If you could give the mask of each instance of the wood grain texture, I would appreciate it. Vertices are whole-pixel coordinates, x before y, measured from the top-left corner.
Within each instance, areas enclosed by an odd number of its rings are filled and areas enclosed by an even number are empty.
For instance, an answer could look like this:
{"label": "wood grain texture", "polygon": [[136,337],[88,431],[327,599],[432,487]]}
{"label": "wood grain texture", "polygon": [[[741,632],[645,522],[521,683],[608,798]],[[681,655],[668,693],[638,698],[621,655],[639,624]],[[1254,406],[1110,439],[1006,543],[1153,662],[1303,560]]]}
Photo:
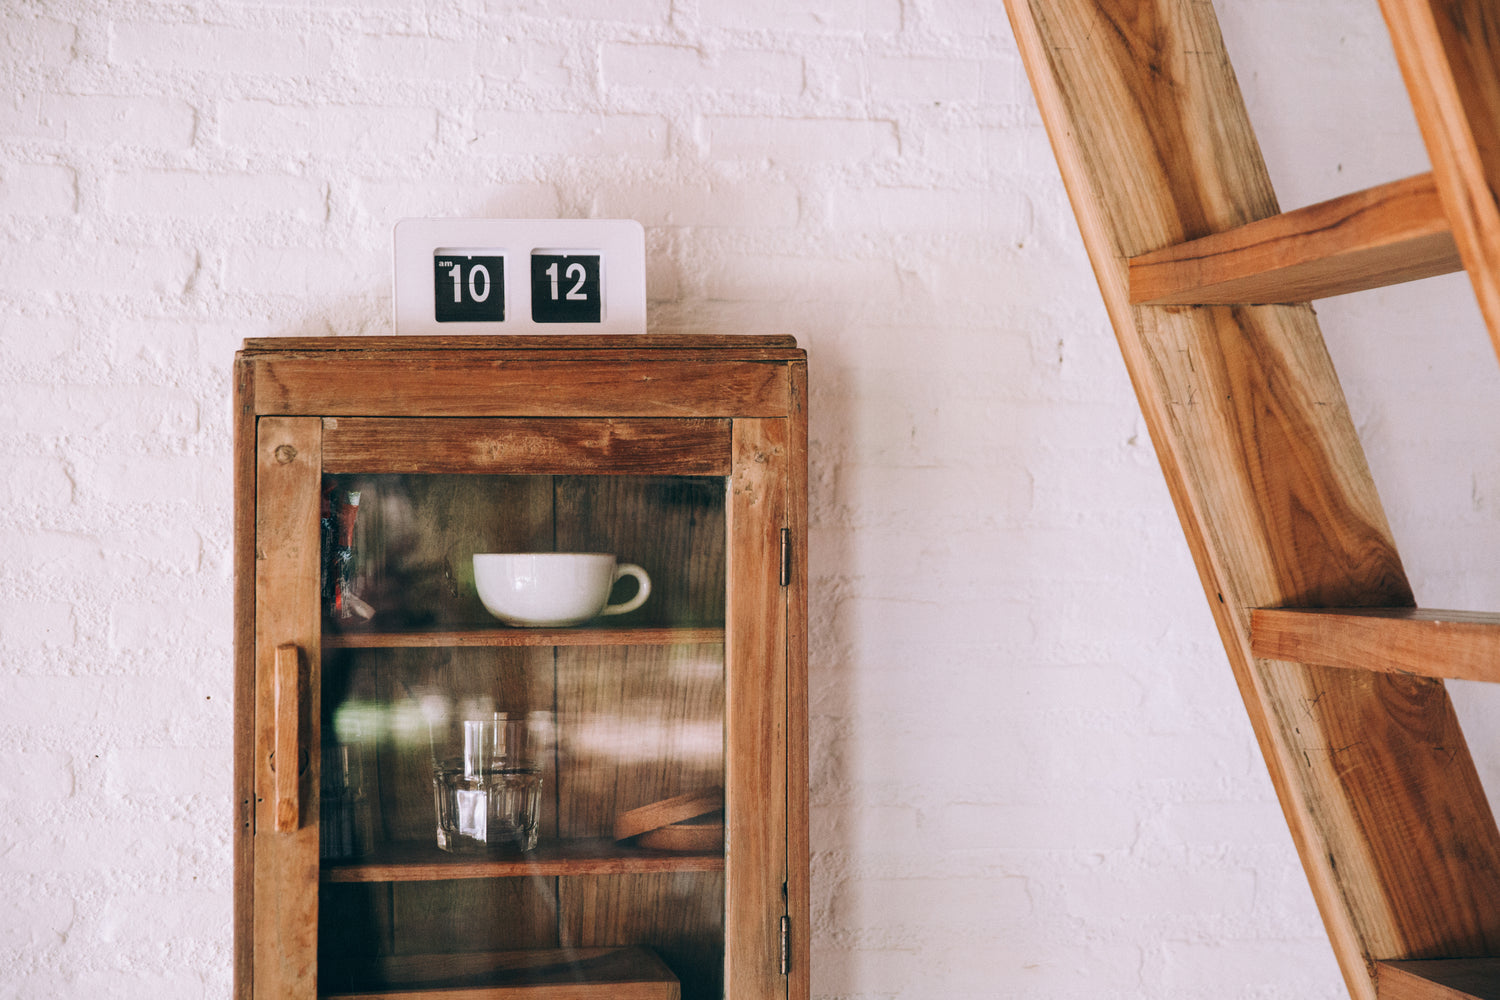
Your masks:
{"label": "wood grain texture", "polygon": [[785,994],[786,982],[780,973],[780,918],[785,912],[783,888],[787,880],[787,591],[781,585],[780,531],[788,525],[789,468],[792,461],[790,420],[774,420],[736,420],[734,427],[734,472],[730,480],[728,519],[729,553],[726,637],[727,672],[725,762],[727,860],[726,877],[726,933],[737,945],[725,956],[726,996],[762,997]]}
{"label": "wood grain texture", "polygon": [[808,677],[808,586],[810,557],[808,535],[808,373],[805,361],[790,364],[792,408],[788,418],[787,469],[787,516],[791,547],[791,574],[786,590],[787,612],[786,656],[787,742],[787,866],[786,906],[790,924],[791,948],[787,990],[789,1000],[810,1000],[811,984],[810,787]]}
{"label": "wood grain texture", "polygon": [[[303,802],[301,793],[300,762],[308,751],[303,741],[302,725],[304,714],[302,707],[307,686],[306,663],[296,643],[283,643],[274,650],[272,692],[274,724],[273,761],[276,765],[272,809],[276,832],[296,832],[303,822]],[[284,766],[289,761],[299,765],[295,767]]]}
{"label": "wood grain texture", "polygon": [[[610,837],[617,813],[654,801],[725,783],[725,649],[723,644],[608,647],[569,646],[556,648],[559,767],[559,830],[562,837]],[[726,487],[721,477],[568,477],[556,479],[556,543],[560,549],[609,552],[643,566],[654,580],[651,600],[624,618],[627,624],[677,626],[692,623],[724,624],[726,597]],[[565,943],[586,946],[637,943],[655,948],[682,979],[685,998],[718,995],[726,945],[723,915],[723,870],[559,879],[561,933]]]}
{"label": "wood grain texture", "polygon": [[501,878],[723,871],[724,863],[722,844],[718,850],[669,857],[602,839],[544,842],[534,851],[475,856],[447,854],[428,842],[387,845],[373,856],[356,861],[324,865],[321,880],[334,883],[361,882],[441,881],[481,878]]}
{"label": "wood grain texture", "polygon": [[[447,726],[464,718],[484,718],[495,710],[520,715],[549,710],[552,703],[552,658],[549,651],[523,647],[498,649],[388,649],[343,651],[326,665],[325,698],[373,719],[374,736],[370,753],[374,787],[369,790],[376,807],[377,846],[410,843],[434,844],[433,761],[446,755]],[[543,837],[555,840],[555,810],[543,809]]]}
{"label": "wood grain texture", "polygon": [[784,415],[788,405],[785,363],[765,361],[735,361],[712,364],[682,358],[545,358],[520,363],[510,357],[456,356],[450,352],[426,360],[397,353],[346,356],[332,366],[321,356],[264,355],[256,360],[256,406],[261,414],[318,414],[326,416],[501,417],[671,417],[704,418]]}
{"label": "wood grain texture", "polygon": [[298,707],[305,745],[316,748],[319,739],[318,664],[321,621],[318,593],[320,546],[318,527],[320,422],[314,418],[264,418],[259,421],[257,452],[256,594],[255,636],[257,685],[256,786],[257,807],[253,930],[255,941],[276,943],[254,949],[253,976],[255,996],[312,1000],[317,990],[317,954],[319,837],[316,823],[304,823],[289,832],[276,831],[277,773],[290,765],[299,771],[299,795],[309,815],[316,815],[318,780],[316,754],[310,754],[304,771],[302,761],[275,760],[277,718],[274,693],[277,650],[289,644],[299,647],[310,669],[307,696]]}
{"label": "wood grain texture", "polygon": [[559,793],[559,834],[564,840],[612,838],[618,816],[650,803],[699,792],[724,782],[724,655],[722,646],[684,647],[569,648],[558,650],[558,749],[563,771]]}
{"label": "wood grain texture", "polygon": [[[416,867],[393,866],[396,874],[411,874],[435,854],[433,759],[446,754],[447,722],[501,711],[523,715],[552,709],[552,655],[549,648],[517,644],[386,646],[339,648],[335,634],[325,648],[323,699],[327,718],[357,738],[367,757],[367,792],[375,825],[372,867],[389,861],[393,846],[421,842],[427,851],[410,856]],[[356,558],[352,587],[377,609],[372,625],[393,631],[415,626],[423,635],[470,631],[470,623],[489,619],[464,575],[471,553],[496,548],[530,550],[549,548],[552,538],[552,480],[544,476],[389,475],[334,476],[336,487],[361,493],[354,535]],[[534,871],[523,877],[454,878],[455,869],[438,867],[432,880],[393,878],[387,889],[383,933],[324,940],[319,973],[325,987],[357,981],[365,964],[386,955],[557,946],[556,879]],[[341,929],[366,919],[357,899],[333,890],[349,884],[332,876],[367,871],[338,864],[324,870],[325,907],[339,907],[324,925]],[[541,837],[556,840],[556,809],[543,806]],[[549,755],[543,769],[543,791],[554,788],[555,768]]]}
{"label": "wood grain texture", "polygon": [[[419,840],[434,845],[433,760],[445,756],[446,723],[499,711],[525,716],[549,710],[552,694],[551,658],[548,651],[531,648],[435,650],[409,649],[345,652],[359,661],[374,659],[368,669],[376,675],[393,720],[410,717],[412,709],[437,716],[436,705],[447,715],[411,734],[393,725],[379,753],[379,802],[384,848]],[[538,873],[534,877],[391,882],[392,932],[389,955],[556,947],[557,879]],[[556,843],[556,810],[544,797],[539,824],[541,841]],[[547,755],[542,766],[543,792],[554,787],[557,777],[554,761]]]}
{"label": "wood grain texture", "polygon": [[1133,304],[1216,304],[1301,302],[1459,271],[1462,265],[1431,174],[1423,174],[1257,221],[1229,230],[1134,257],[1129,262],[1130,299]]}
{"label": "wood grain texture", "polygon": [[1376,974],[1379,1000],[1500,1000],[1500,959],[1492,958],[1439,960],[1376,963]]}
{"label": "wood grain texture", "polygon": [[[413,881],[391,882],[392,940],[390,955],[399,956],[439,950],[455,955],[483,951],[555,948],[559,943],[555,918],[557,907],[555,879],[498,878],[425,882]],[[371,960],[366,956],[359,956],[356,968]]]}
{"label": "wood grain texture", "polygon": [[724,628],[708,626],[641,626],[622,628],[589,624],[567,628],[521,628],[425,629],[406,632],[363,632],[353,631],[327,635],[324,639],[324,648],[401,648],[424,647],[436,648],[529,646],[677,645],[723,644]]}
{"label": "wood grain texture", "polygon": [[1382,8],[1453,235],[1496,349],[1500,353],[1500,210],[1494,194],[1500,187],[1500,9],[1490,0],[1380,0]]}
{"label": "wood grain texture", "polygon": [[724,828],[722,822],[687,822],[671,824],[646,831],[638,836],[636,844],[645,849],[692,854],[711,851],[723,852],[724,838]]}
{"label": "wood grain texture", "polygon": [[1500,614],[1408,608],[1353,608],[1349,609],[1257,609],[1251,614],[1252,652],[1258,657],[1337,667],[1410,674],[1428,677],[1500,682]]}
{"label": "wood grain texture", "polygon": [[641,833],[722,810],[724,806],[724,795],[721,786],[710,789],[693,791],[652,802],[616,813],[612,834],[614,840],[619,841],[634,837]]}
{"label": "wood grain texture", "polygon": [[558,477],[555,496],[558,524],[555,544],[559,551],[611,552],[621,561],[642,565],[653,582],[651,597],[640,609],[608,619],[613,626],[675,627],[722,626],[725,619],[725,479],[720,477],[612,477]]}
{"label": "wood grain texture", "polygon": [[[296,872],[257,864],[235,903],[313,882],[322,892],[291,936],[254,922],[237,949],[256,957],[236,986],[245,999],[260,964],[286,961],[277,950],[314,938],[321,943],[318,978],[325,995],[361,995],[360,969],[436,953],[445,969],[500,949],[650,944],[680,973],[688,997],[724,995],[726,960],[755,996],[782,996],[789,981],[777,974],[780,912],[807,893],[807,874],[788,872],[788,844],[806,841],[805,798],[785,786],[807,751],[787,749],[789,708],[805,704],[805,666],[785,662],[806,643],[804,626],[786,620],[796,607],[805,615],[805,564],[793,559],[793,585],[779,589],[780,528],[791,527],[794,552],[805,546],[805,500],[787,495],[805,487],[806,417],[785,418],[805,397],[804,357],[788,337],[732,344],[717,338],[682,337],[504,343],[475,353],[475,337],[396,345],[263,342],[249,345],[241,361],[243,419],[275,427],[288,406],[330,421],[328,439],[346,422],[397,411],[442,419],[407,431],[367,424],[366,442],[394,431],[405,439],[355,448],[363,457],[420,453],[441,422],[500,416],[562,422],[597,413],[608,422],[605,447],[583,441],[593,460],[562,459],[560,475],[461,475],[488,460],[475,445],[406,470],[374,475],[354,457],[335,485],[363,491],[356,529],[356,592],[376,606],[376,621],[317,639],[317,561],[282,596],[310,583],[313,630],[311,731],[339,732],[347,717],[375,719],[370,772],[379,820],[373,855],[316,866]],[[548,763],[542,847],[524,858],[436,856],[428,745],[412,742],[407,704],[425,692],[494,700],[498,708],[553,712],[567,774]],[[472,600],[462,565],[471,552],[553,548],[613,551],[648,568],[655,584],[650,602],[618,626],[548,631],[499,629]],[[738,872],[722,850],[674,853],[562,841],[564,829],[608,831],[616,811],[727,777],[726,740],[739,755],[740,813]],[[295,377],[315,383],[317,365],[351,373],[305,395],[288,389],[283,362],[311,366]],[[746,717],[726,728],[726,662],[732,654],[748,673],[733,686]],[[725,622],[728,566],[737,565],[744,608],[734,625]],[[530,433],[492,442],[496,453],[553,447]],[[752,415],[738,450],[723,421]],[[339,443],[319,439],[319,456],[340,470]],[[726,522],[738,525],[738,554],[726,553]],[[747,933],[726,939],[727,912]],[[739,484],[736,515],[727,513],[731,482]],[[597,990],[579,996],[630,997],[629,991]],[[320,411],[319,391],[345,403]],[[385,394],[372,410],[365,388]],[[291,996],[273,984],[258,996]],[[735,455],[746,466],[728,481]],[[572,770],[584,750],[596,759]],[[307,524],[316,535],[316,499]],[[614,715],[630,725],[599,725]],[[244,479],[255,482],[254,454]],[[241,505],[253,517],[255,496]]]}
{"label": "wood grain texture", "polygon": [[253,988],[254,869],[256,772],[256,706],[255,589],[256,567],[255,542],[256,514],[256,421],[253,408],[253,368],[237,356],[234,367],[233,404],[234,545],[234,713],[233,788],[235,819],[233,837],[234,905],[233,918],[234,1000],[250,1000]]}
{"label": "wood grain texture", "polygon": [[330,1000],[677,1000],[681,995],[678,984],[605,982],[601,983],[574,983],[544,985],[451,987],[441,985],[430,989],[394,990],[377,990],[373,992],[338,992],[324,995]]}
{"label": "wood grain texture", "polygon": [[543,420],[511,419],[329,418],[324,428],[324,471],[330,473],[424,473],[536,475],[543,474],[728,475],[729,424],[728,420],[613,420],[562,418]]}
{"label": "wood grain texture", "polygon": [[382,985],[372,990],[328,992],[326,996],[343,1000],[368,1000],[400,997],[409,1000],[679,1000],[680,990],[677,978],[655,954],[642,948],[592,949],[558,949],[402,956],[380,962],[370,976]]}
{"label": "wood grain texture", "polygon": [[723,947],[707,948],[705,942],[726,942],[724,873],[683,872],[667,874],[619,875],[560,879],[560,894],[566,905],[560,914],[564,947],[646,945],[660,956],[680,979],[684,1000],[714,1000],[745,995],[725,991]]}
{"label": "wood grain texture", "polygon": [[[462,622],[473,615],[456,572],[473,549],[564,547],[616,551],[648,564],[659,582],[651,602],[632,617],[666,624],[550,630],[424,626],[419,629],[331,635],[327,646],[358,655],[346,669],[375,678],[378,703],[400,718],[402,705],[436,692],[509,710],[557,709],[565,772],[549,766],[542,846],[527,859],[438,857],[435,848],[406,849],[404,842],[432,838],[431,780],[425,747],[384,747],[379,767],[382,828],[387,844],[372,859],[327,868],[327,884],[386,877],[399,884],[393,903],[394,947],[404,950],[486,945],[462,913],[491,913],[506,927],[534,928],[569,923],[582,898],[602,902],[597,884],[586,896],[546,897],[553,885],[582,885],[582,875],[705,872],[722,883],[723,856],[669,856],[622,850],[605,853],[558,842],[559,822],[569,838],[577,836],[579,815],[612,817],[614,797],[633,788],[649,793],[671,781],[694,781],[701,763],[683,758],[683,738],[711,725],[713,754],[700,773],[722,783],[723,625],[682,627],[673,623],[692,618],[722,620],[724,612],[724,479],[703,477],[382,475],[338,477],[341,485],[362,490],[356,547],[370,558],[356,573],[356,588],[399,624],[416,611],[405,606],[413,580],[448,565],[460,592],[454,598],[424,597],[416,605],[439,608],[438,617]],[[700,927],[688,926],[679,905],[672,932],[678,959],[702,966],[722,964],[722,917]],[[582,758],[582,745],[639,762],[606,770]],[[501,899],[484,882],[498,878],[539,890]],[[610,903],[602,908],[639,924],[641,903]],[[369,691],[352,681],[337,688],[339,699],[370,699]],[[438,889],[424,882],[470,883],[471,887]],[[599,793],[591,793],[588,776],[597,771]],[[689,726],[673,737],[671,726],[686,719]],[[561,689],[554,694],[554,668],[560,668]],[[722,900],[722,888],[710,884],[710,897]]]}
{"label": "wood grain texture", "polygon": [[1188,0],[1008,0],[1007,7],[1112,322],[1228,657],[1350,992],[1358,1000],[1374,1000],[1369,959],[1483,954],[1500,945],[1500,839],[1441,683],[1255,659],[1250,646],[1250,609],[1271,606],[1402,606],[1413,601],[1321,334],[1307,306],[1155,307],[1129,304],[1127,259],[1274,215],[1277,207],[1209,4]]}
{"label": "wood grain texture", "polygon": [[790,361],[803,356],[793,336],[783,335],[650,334],[644,335],[582,335],[441,336],[287,337],[245,339],[245,354],[280,353],[334,353],[386,351],[414,353],[440,351],[455,351],[464,353],[505,351],[513,354],[584,355],[617,352],[636,354],[646,351],[698,352],[715,359],[739,360],[749,356]]}

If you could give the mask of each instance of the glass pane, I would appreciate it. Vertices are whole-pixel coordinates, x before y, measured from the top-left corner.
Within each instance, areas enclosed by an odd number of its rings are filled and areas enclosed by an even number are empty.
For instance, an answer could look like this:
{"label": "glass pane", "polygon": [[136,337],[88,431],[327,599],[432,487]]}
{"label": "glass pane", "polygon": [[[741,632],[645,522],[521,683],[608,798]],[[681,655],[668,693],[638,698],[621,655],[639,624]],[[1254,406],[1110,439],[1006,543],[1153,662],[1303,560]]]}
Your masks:
{"label": "glass pane", "polygon": [[[550,982],[633,983],[631,996],[721,997],[724,959],[724,761],[725,479],[712,477],[364,475],[325,479],[322,698],[320,995],[461,988],[453,997],[505,996],[504,987]],[[475,554],[524,554],[527,558],[474,560]]]}

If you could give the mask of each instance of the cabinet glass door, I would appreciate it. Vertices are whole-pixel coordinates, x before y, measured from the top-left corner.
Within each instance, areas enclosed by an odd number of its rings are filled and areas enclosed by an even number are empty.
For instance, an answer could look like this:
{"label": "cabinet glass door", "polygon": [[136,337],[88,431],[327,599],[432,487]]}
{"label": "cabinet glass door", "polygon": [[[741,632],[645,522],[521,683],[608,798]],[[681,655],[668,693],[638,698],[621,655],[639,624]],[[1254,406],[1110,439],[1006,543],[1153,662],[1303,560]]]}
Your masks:
{"label": "cabinet glass door", "polygon": [[236,996],[242,1000],[403,997],[430,1000],[628,1000],[670,997],[798,1000],[808,995],[805,699],[805,561],[794,557],[805,537],[805,427],[802,356],[788,340],[551,338],[250,343],[236,363]]}
{"label": "cabinet glass door", "polygon": [[318,993],[330,997],[404,996],[503,997],[550,984],[559,996],[718,997],[724,994],[725,934],[726,476],[426,474],[352,472],[322,475],[320,485],[321,636]]}
{"label": "cabinet glass door", "polygon": [[258,421],[256,497],[256,782],[254,995],[282,998],[766,998],[786,995],[785,924],[787,871],[786,420],[559,420],[267,417]]}

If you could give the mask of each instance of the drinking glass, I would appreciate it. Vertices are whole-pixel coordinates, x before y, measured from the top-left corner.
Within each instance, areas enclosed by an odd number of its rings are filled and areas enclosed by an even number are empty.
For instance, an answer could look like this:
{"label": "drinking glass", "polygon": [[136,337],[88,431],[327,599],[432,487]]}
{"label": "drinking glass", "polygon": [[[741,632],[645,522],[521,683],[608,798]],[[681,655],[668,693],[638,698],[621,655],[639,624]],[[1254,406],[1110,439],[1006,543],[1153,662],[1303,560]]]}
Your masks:
{"label": "drinking glass", "polygon": [[437,845],[454,854],[514,846],[525,852],[534,849],[538,841],[542,775],[533,732],[526,719],[495,712],[489,718],[460,720],[447,742],[449,752],[436,756],[434,768],[434,784]]}

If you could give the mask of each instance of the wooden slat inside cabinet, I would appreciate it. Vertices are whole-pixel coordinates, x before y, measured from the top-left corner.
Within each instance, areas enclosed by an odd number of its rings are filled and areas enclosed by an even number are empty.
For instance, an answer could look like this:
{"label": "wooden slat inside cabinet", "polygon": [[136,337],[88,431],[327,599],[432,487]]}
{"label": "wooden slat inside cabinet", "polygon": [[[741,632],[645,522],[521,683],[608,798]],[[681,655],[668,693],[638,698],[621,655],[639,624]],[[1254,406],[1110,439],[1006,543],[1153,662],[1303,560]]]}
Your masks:
{"label": "wooden slat inside cabinet", "polygon": [[331,1000],[679,1000],[681,992],[678,980],[656,955],[640,947],[538,950],[460,955],[436,954],[400,956],[383,962],[376,975],[388,987],[366,991],[341,991],[325,994]]}
{"label": "wooden slat inside cabinet", "polygon": [[553,842],[528,853],[515,852],[476,857],[454,856],[439,851],[428,843],[387,846],[376,854],[347,862],[323,865],[323,882],[367,882],[434,881],[504,877],[546,877],[605,874],[648,874],[676,872],[718,872],[726,867],[723,853],[666,852],[645,850],[600,839]]}

